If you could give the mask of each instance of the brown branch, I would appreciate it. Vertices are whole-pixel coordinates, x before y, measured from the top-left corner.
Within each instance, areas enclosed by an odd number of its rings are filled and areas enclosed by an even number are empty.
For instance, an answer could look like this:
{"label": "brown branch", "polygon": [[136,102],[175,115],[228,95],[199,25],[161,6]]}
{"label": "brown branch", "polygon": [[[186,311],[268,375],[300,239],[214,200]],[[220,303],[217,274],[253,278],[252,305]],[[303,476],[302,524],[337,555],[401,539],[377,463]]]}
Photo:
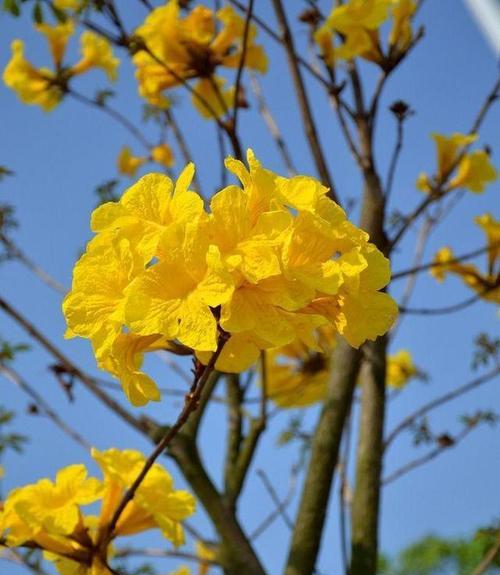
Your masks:
{"label": "brown branch", "polygon": [[487,373],[459,387],[448,393],[442,395],[427,403],[403,419],[387,436],[384,443],[384,450],[387,450],[390,445],[400,433],[412,425],[417,420],[442,405],[475,389],[494,378],[500,374],[500,366]]}
{"label": "brown branch", "polygon": [[489,287],[478,294],[476,294],[461,302],[448,306],[437,308],[417,308],[399,307],[399,312],[404,314],[421,315],[429,316],[430,315],[443,315],[460,311],[472,305],[480,300],[483,296],[499,287],[498,285]]}
{"label": "brown branch", "polygon": [[295,522],[285,571],[285,575],[309,575],[313,572],[318,554],[326,516],[342,435],[346,419],[349,412],[359,368],[360,352],[350,347],[345,341],[339,340],[333,355],[333,364],[339,367],[333,371],[327,393],[311,443],[310,459],[297,515]]}
{"label": "brown branch", "polygon": [[[286,497],[284,501],[280,501],[279,497],[275,489],[264,470],[261,469],[256,472],[262,481],[266,490],[270,496],[274,504],[275,504],[277,513],[282,517],[285,524],[290,530],[293,529],[293,521],[291,520],[286,512],[286,504],[283,502],[287,499]],[[254,539],[256,535],[252,535],[252,539]],[[259,531],[262,532],[262,526]]]}
{"label": "brown branch", "polygon": [[[186,140],[174,116],[173,111],[167,108],[164,112],[167,125],[169,126],[173,134],[184,161],[186,164],[194,161],[193,156],[189,148]],[[201,188],[196,171],[193,177],[193,188],[201,195]]]}
{"label": "brown branch", "polygon": [[[331,88],[330,82],[315,70],[313,66],[311,66],[308,61],[298,54],[296,54],[297,62],[327,89]],[[253,14],[252,19],[265,33],[277,43],[281,45],[284,43],[283,38],[272,29],[264,20]],[[241,12],[246,13],[246,6],[238,0],[228,0],[230,4],[238,8]]]}
{"label": "brown branch", "polygon": [[380,493],[383,458],[383,432],[385,417],[386,387],[386,359],[387,335],[379,338],[374,342],[369,342],[363,347],[365,356],[360,373],[360,380],[362,385],[361,408],[358,437],[356,469],[356,477],[352,503],[351,528],[351,552],[350,575],[368,575],[375,574],[377,569],[379,528]]}
{"label": "brown branch", "polygon": [[6,365],[0,363],[0,372],[6,379],[19,388],[30,397],[34,401],[34,405],[53,422],[58,427],[67,435],[85,449],[90,452],[92,446],[80,434],[73,429],[55,412],[47,401],[15,371]]}
{"label": "brown branch", "polygon": [[329,197],[338,203],[340,203],[328,168],[319,139],[309,100],[300,68],[298,62],[293,39],[284,8],[281,0],[273,0],[273,4],[283,38],[283,42],[286,50],[289,65],[296,93],[306,135],[309,142],[309,146],[319,175],[324,185],[329,187]]}
{"label": "brown branch", "polygon": [[214,566],[219,566],[218,562],[212,559],[204,559],[193,553],[178,551],[168,550],[160,548],[148,548],[150,547],[142,548],[127,547],[114,550],[113,558],[141,557],[158,558],[178,558],[198,563],[199,565]]}
{"label": "brown branch", "polygon": [[215,363],[219,356],[227,339],[226,334],[220,334],[217,349],[212,355],[208,363],[199,374],[195,377],[189,393],[187,394],[184,406],[175,423],[170,427],[146,461],[141,471],[130,487],[125,493],[117,507],[107,527],[108,536],[111,537],[119,519],[129,502],[133,499],[136,492],[159,456],[163,453],[173,439],[187,422],[191,413],[197,409],[199,400],[204,387],[213,371]]}
{"label": "brown branch", "polygon": [[143,147],[149,151],[153,146],[144,136],[138,128],[126,117],[116,110],[112,108],[105,103],[89,97],[76,91],[70,87],[66,88],[66,93],[76,100],[85,105],[92,108],[101,110],[112,118],[125,128]]}
{"label": "brown branch", "polygon": [[476,427],[472,425],[466,425],[462,431],[453,438],[450,442],[445,445],[440,445],[426,454],[407,463],[396,470],[383,479],[382,484],[385,486],[411,471],[433,460],[451,447],[455,447],[459,443]]}
{"label": "brown branch", "polygon": [[89,391],[98,398],[118,416],[137,430],[142,433],[148,434],[155,425],[152,419],[136,418],[119,403],[112,398],[104,391],[100,387],[95,380],[80,369],[53,344],[27,319],[7,302],[4,298],[0,296],[0,308],[14,320],[34,339],[49,353],[71,374],[78,378]]}
{"label": "brown branch", "polygon": [[254,0],[249,0],[245,18],[242,42],[242,50],[236,76],[233,106],[232,123],[233,130],[237,133],[238,114],[239,108],[238,104],[239,94],[243,73],[247,51],[250,28],[250,23],[253,12]]}

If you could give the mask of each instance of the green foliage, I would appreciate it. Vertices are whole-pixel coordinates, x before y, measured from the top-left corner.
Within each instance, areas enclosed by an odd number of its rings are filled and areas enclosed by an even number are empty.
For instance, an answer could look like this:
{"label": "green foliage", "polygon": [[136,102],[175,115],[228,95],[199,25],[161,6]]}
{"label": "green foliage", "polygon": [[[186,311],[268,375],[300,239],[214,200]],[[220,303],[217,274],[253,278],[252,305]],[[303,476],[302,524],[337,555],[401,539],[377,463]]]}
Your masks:
{"label": "green foliage", "polygon": [[[433,535],[426,536],[402,551],[395,559],[390,559],[383,555],[379,560],[378,575],[470,575],[481,562],[491,548],[499,543],[500,529],[490,527],[478,530],[471,539],[462,538],[448,539]],[[500,552],[496,557],[489,568],[484,572],[488,575],[500,575]]]}
{"label": "green foliage", "polygon": [[97,105],[102,107],[107,105],[108,100],[109,100],[115,96],[115,92],[113,90],[109,89],[101,89],[103,90],[98,90],[95,94],[94,99]]}
{"label": "green foliage", "polygon": [[[31,347],[27,344],[21,343],[17,344],[13,344],[4,339],[0,337],[0,364],[5,364],[14,360],[17,354],[28,351]],[[2,423],[0,420],[0,425]]]}

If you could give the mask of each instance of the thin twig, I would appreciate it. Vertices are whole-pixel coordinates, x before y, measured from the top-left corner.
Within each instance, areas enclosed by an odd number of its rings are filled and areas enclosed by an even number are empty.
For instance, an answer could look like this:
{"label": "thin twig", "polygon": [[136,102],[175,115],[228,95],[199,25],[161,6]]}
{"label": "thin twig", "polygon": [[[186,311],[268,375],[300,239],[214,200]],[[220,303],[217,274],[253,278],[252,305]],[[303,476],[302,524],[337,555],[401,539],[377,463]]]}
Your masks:
{"label": "thin twig", "polygon": [[33,399],[37,408],[50,419],[67,435],[81,446],[89,452],[92,448],[91,444],[84,439],[80,434],[73,429],[55,412],[47,401],[15,371],[6,365],[0,363],[0,373],[9,381],[19,388]]}
{"label": "thin twig", "polygon": [[451,447],[455,447],[459,443],[475,428],[475,426],[467,425],[460,433],[456,435],[450,443],[443,446],[442,444],[421,457],[417,458],[402,466],[382,480],[382,484],[385,486],[411,471],[427,463],[440,455]]}
{"label": "thin twig", "polygon": [[160,548],[140,548],[126,547],[124,548],[120,548],[114,551],[113,558],[141,557],[160,558],[180,558],[189,561],[195,562],[201,565],[214,566],[219,566],[218,562],[212,559],[205,559],[193,553],[178,551],[168,550]]}
{"label": "thin twig", "polygon": [[445,262],[435,261],[420,265],[415,266],[392,274],[391,281],[394,281],[413,274],[435,268],[456,264],[471,259],[496,248],[500,245],[500,242],[493,242],[493,243],[482,247],[452,259],[448,260]]}
{"label": "thin twig", "polygon": [[397,133],[396,142],[391,159],[388,173],[386,181],[385,198],[385,202],[388,203],[390,198],[391,193],[393,188],[393,183],[398,162],[402,149],[403,145],[404,125],[404,118],[397,118]]}
{"label": "thin twig", "polygon": [[[257,473],[263,483],[266,490],[270,496],[273,502],[276,506],[276,510],[282,518],[284,522],[289,529],[293,529],[293,521],[288,515],[286,511],[286,507],[280,499],[275,489],[267,475],[264,470],[260,469],[257,472]],[[251,539],[255,538],[254,534]]]}
{"label": "thin twig", "polygon": [[212,373],[216,362],[222,350],[227,339],[226,334],[220,334],[216,351],[212,355],[207,365],[195,377],[189,393],[186,396],[186,400],[183,408],[176,421],[168,430],[159,442],[144,464],[142,469],[128,490],[125,492],[114,513],[107,528],[108,536],[112,536],[114,530],[121,515],[130,501],[133,499],[136,492],[159,456],[163,453],[173,439],[188,420],[191,413],[196,410],[204,387],[209,377]]}
{"label": "thin twig", "polygon": [[399,307],[399,311],[400,313],[416,315],[442,315],[456,312],[466,308],[480,300],[486,293],[493,291],[493,289],[497,289],[498,285],[493,287],[490,287],[482,292],[458,303],[448,306],[437,308],[417,308]]}
{"label": "thin twig", "polygon": [[[167,125],[170,127],[182,156],[185,163],[194,162],[194,159],[192,153],[189,149],[187,142],[178,124],[172,111],[167,108],[164,112]],[[194,173],[192,186],[194,190],[201,194],[201,187],[196,172]]]}
{"label": "thin twig", "polygon": [[0,231],[0,240],[5,246],[7,250],[7,255],[9,255],[16,259],[48,286],[57,292],[63,295],[67,294],[67,289],[42,268],[34,262],[15,244]]}
{"label": "thin twig", "polygon": [[116,110],[112,108],[105,103],[89,97],[76,91],[71,88],[67,88],[66,93],[68,94],[76,100],[85,105],[92,108],[101,110],[107,114],[123,126],[143,147],[149,151],[153,146],[144,136],[138,128],[126,117]]}
{"label": "thin twig", "polygon": [[246,12],[243,34],[242,41],[242,49],[239,63],[236,76],[235,85],[233,107],[233,113],[232,118],[233,130],[237,133],[237,127],[239,106],[238,105],[239,94],[245,62],[250,29],[250,23],[253,12],[254,0],[249,0]]}
{"label": "thin twig", "polygon": [[289,175],[296,175],[297,172],[292,160],[288,147],[274,118],[265,100],[261,86],[259,81],[254,74],[250,74],[250,78],[252,91],[257,101],[258,109],[267,126],[272,138],[276,145],[286,167]]}
{"label": "thin twig", "polygon": [[329,187],[329,197],[338,203],[340,203],[335,190],[334,184],[319,141],[319,137],[301,71],[299,66],[293,38],[288,22],[284,7],[281,0],[273,0],[274,9],[280,26],[283,37],[283,41],[286,51],[293,82],[297,96],[300,111],[302,116],[304,128],[318,173],[324,185]]}
{"label": "thin twig", "polygon": [[84,386],[120,417],[141,433],[149,433],[152,420],[141,418],[136,418],[119,403],[109,396],[95,381],[95,380],[80,369],[40,332],[33,324],[14,308],[2,297],[0,297],[0,308],[5,312],[13,319],[32,337],[62,365],[71,374],[78,378]]}
{"label": "thin twig", "polygon": [[399,434],[410,426],[416,421],[433,410],[466,393],[478,387],[491,380],[500,374],[500,367],[496,367],[495,369],[457,388],[452,391],[442,395],[427,403],[403,419],[387,436],[384,443],[384,450],[386,450]]}

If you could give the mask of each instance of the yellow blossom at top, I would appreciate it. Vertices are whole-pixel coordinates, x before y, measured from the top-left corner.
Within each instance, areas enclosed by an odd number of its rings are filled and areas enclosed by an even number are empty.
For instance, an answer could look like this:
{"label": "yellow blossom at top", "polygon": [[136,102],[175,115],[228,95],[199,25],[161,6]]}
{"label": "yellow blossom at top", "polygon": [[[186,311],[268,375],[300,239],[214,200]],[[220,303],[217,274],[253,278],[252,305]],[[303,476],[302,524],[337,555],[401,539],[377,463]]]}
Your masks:
{"label": "yellow blossom at top", "polygon": [[[334,7],[322,26],[315,31],[314,38],[319,48],[322,57],[329,66],[333,65],[336,60],[348,60],[358,57],[377,63],[382,63],[385,58],[397,58],[407,50],[413,38],[411,22],[416,6],[414,0],[350,0],[340,5]],[[389,46],[388,55],[384,55],[379,36],[379,28],[392,16],[393,22],[388,41]],[[338,45],[334,41],[335,35],[342,37],[342,42]]]}
{"label": "yellow blossom at top", "polygon": [[437,160],[437,168],[435,178],[430,178],[425,172],[419,175],[416,185],[418,189],[428,194],[434,189],[446,185],[447,190],[459,188],[464,188],[476,193],[482,193],[486,186],[498,178],[498,173],[493,165],[487,152],[483,150],[478,150],[470,152],[466,151],[468,147],[477,140],[477,134],[467,134],[453,133],[450,137],[438,134],[431,134],[436,144]]}
{"label": "yellow blossom at top", "polygon": [[[144,466],[146,458],[137,451],[112,449],[102,452],[92,449],[92,455],[102,470],[103,480],[87,476],[87,471],[83,465],[72,465],[59,471],[54,482],[44,478],[36,483],[15,489],[8,494],[0,515],[0,536],[6,537],[6,544],[11,547],[23,545],[43,550],[45,558],[53,562],[61,575],[109,575],[113,572],[107,566],[112,554],[110,550],[113,540],[118,536],[140,533],[149,529],[159,529],[176,547],[184,542],[182,521],[194,513],[195,499],[187,492],[174,490],[172,478],[160,464],[154,464],[121,515],[114,530],[110,534],[108,526],[125,492],[132,484]],[[85,514],[83,507],[98,500],[102,501],[98,517]]]}
{"label": "yellow blossom at top", "polygon": [[12,56],[3,73],[3,82],[14,91],[22,102],[28,104],[38,105],[45,111],[49,111],[56,107],[63,97],[69,81],[75,76],[94,68],[102,68],[111,80],[116,79],[116,71],[119,61],[113,56],[111,46],[108,41],[89,31],[85,31],[80,38],[82,58],[78,63],[71,67],[64,64],[64,58],[68,42],[75,30],[73,21],[69,19],[62,23],[51,25],[45,23],[36,25],[35,29],[46,37],[53,61],[54,70],[43,67],[39,68],[34,67],[24,56],[24,43],[20,40],[14,40],[12,44]]}
{"label": "yellow blossom at top", "polygon": [[[163,92],[197,77],[200,81],[192,87],[197,96],[193,95],[193,102],[206,117],[223,114],[225,107],[232,107],[234,93],[230,87],[228,91],[222,84],[222,79],[215,75],[218,68],[238,68],[243,52],[243,37],[245,22],[231,7],[226,6],[215,13],[207,7],[202,5],[195,6],[186,16],[182,17],[178,0],[168,0],[165,5],[155,8],[136,31],[136,35],[145,43],[146,49],[139,50],[133,57],[140,94],[153,105],[163,106],[167,104]],[[267,59],[261,46],[255,44],[256,28],[251,24],[245,54],[245,66],[260,72],[267,71]],[[201,100],[210,105],[208,110]]]}
{"label": "yellow blossom at top", "polygon": [[390,279],[389,262],[369,240],[368,235],[348,221],[342,209],[326,196],[328,190],[312,177],[300,176],[286,179],[264,168],[249,150],[248,167],[233,158],[226,159],[226,167],[240,179],[240,185],[230,185],[213,196],[208,214],[199,195],[189,190],[195,167],[187,165],[175,184],[165,175],[149,174],[125,192],[120,201],[101,205],[92,215],[92,228],[97,234],[75,267],[72,289],[63,304],[70,335],[79,335],[91,339],[99,365],[120,379],[128,398],[137,406],[159,397],[156,386],[140,369],[144,352],[169,348],[169,342],[180,343],[205,363],[216,349],[222,330],[227,340],[216,364],[217,370],[242,372],[256,361],[261,351],[301,341],[307,348],[318,349],[314,330],[328,323],[355,347],[388,331],[397,315],[397,305],[391,297],[380,291]]}
{"label": "yellow blossom at top", "polygon": [[[281,408],[291,408],[308,406],[323,400],[326,396],[328,385],[335,367],[332,357],[335,346],[335,332],[331,325],[319,328],[315,335],[319,347],[314,350],[297,341],[285,346],[271,350],[266,353],[267,369],[266,392],[268,398]],[[386,385],[392,388],[399,389],[403,387],[413,378],[417,375],[418,371],[414,365],[411,355],[408,350],[401,350],[387,358],[387,366]]]}
{"label": "yellow blossom at top", "polygon": [[443,282],[447,275],[451,273],[460,277],[465,284],[476,292],[482,299],[496,303],[500,303],[500,271],[498,267],[500,260],[500,222],[490,214],[485,214],[476,218],[475,222],[481,227],[486,236],[487,243],[488,261],[487,271],[483,272],[475,265],[456,261],[452,249],[448,247],[441,248],[436,254],[434,260],[435,265],[430,270],[430,274],[440,282]]}

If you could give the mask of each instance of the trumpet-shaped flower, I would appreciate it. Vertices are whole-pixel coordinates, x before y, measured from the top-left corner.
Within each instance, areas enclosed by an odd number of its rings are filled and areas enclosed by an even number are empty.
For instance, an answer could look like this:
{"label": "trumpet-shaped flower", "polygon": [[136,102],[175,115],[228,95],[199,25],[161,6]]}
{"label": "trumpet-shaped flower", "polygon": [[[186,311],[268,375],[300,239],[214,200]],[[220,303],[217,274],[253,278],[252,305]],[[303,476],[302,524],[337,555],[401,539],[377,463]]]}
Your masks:
{"label": "trumpet-shaped flower", "polygon": [[[320,327],[315,334],[318,349],[314,350],[298,341],[288,345],[268,351],[266,355],[267,367],[266,392],[268,398],[281,408],[305,407],[324,400],[326,396],[329,382],[335,369],[332,357],[336,345],[335,331],[331,325]],[[406,350],[401,350],[387,358],[386,377],[386,385],[392,388],[399,389],[403,387],[418,374],[410,353]]]}
{"label": "trumpet-shaped flower", "polygon": [[54,25],[50,25],[45,23],[36,25],[36,30],[44,35],[48,42],[53,61],[56,67],[60,67],[65,53],[68,41],[74,33],[74,25],[73,21],[68,19],[66,22]]}
{"label": "trumpet-shaped flower", "polygon": [[137,156],[133,155],[132,150],[127,146],[121,147],[121,149],[117,159],[117,166],[118,172],[122,174],[130,177],[134,177],[139,168],[147,161],[146,157]]}
{"label": "trumpet-shaped flower", "polygon": [[119,202],[108,202],[97,208],[92,215],[91,224],[92,231],[100,233],[112,230],[121,230],[145,257],[148,261],[155,255],[159,239],[164,231],[171,225],[189,221],[196,222],[204,217],[203,201],[198,194],[188,190],[194,174],[194,166],[190,163],[181,173],[175,183],[169,178],[163,174],[147,174],[125,192]]}
{"label": "trumpet-shaped flower", "polygon": [[152,148],[151,153],[152,160],[158,164],[167,168],[171,168],[174,164],[174,156],[171,147],[167,144],[163,143],[156,146]]}
{"label": "trumpet-shaped flower", "polygon": [[56,75],[47,68],[36,68],[28,61],[24,58],[24,43],[20,40],[14,40],[12,44],[12,57],[5,69],[3,75],[3,80],[7,87],[15,91],[22,103],[38,105],[45,111],[49,111],[56,107],[62,98],[63,94],[62,90],[55,82]]}
{"label": "trumpet-shaped flower", "polygon": [[117,69],[119,65],[119,59],[114,56],[111,45],[108,40],[89,31],[84,31],[80,38],[81,51],[82,57],[80,61],[71,68],[70,73],[73,75],[81,74],[91,69],[98,68],[103,70],[111,81],[117,80]]}
{"label": "trumpet-shaped flower", "polygon": [[484,192],[486,186],[490,183],[494,182],[498,177],[496,169],[492,164],[489,156],[485,150],[478,150],[464,156],[460,162],[455,176],[450,183],[450,188],[465,188],[473,192],[478,193]]}
{"label": "trumpet-shaped flower", "polygon": [[[323,24],[314,32],[314,38],[320,50],[321,55],[327,65],[332,66],[336,60],[349,60],[358,57],[377,63],[382,63],[386,58],[395,59],[407,50],[411,43],[413,36],[411,21],[416,8],[415,0],[351,0],[334,8]],[[384,56],[379,36],[379,28],[392,16],[393,21],[388,42],[389,46],[388,55]],[[336,33],[343,38],[342,43],[335,45],[334,38]]]}
{"label": "trumpet-shaped flower", "polygon": [[[178,0],[169,0],[166,4],[153,10],[136,32],[146,46],[138,51],[133,57],[140,94],[153,105],[164,106],[166,102],[163,92],[194,78],[201,79],[192,89],[197,95],[192,100],[203,116],[209,118],[220,115],[233,105],[234,91],[222,89],[222,80],[214,74],[219,67],[237,68],[244,53],[246,67],[262,72],[267,70],[267,59],[261,47],[255,44],[256,29],[252,24],[250,28],[246,50],[243,50],[244,19],[237,15],[231,7],[227,6],[215,13],[205,6],[197,6],[183,18],[181,16]],[[221,28],[217,31],[217,21],[221,22]]]}
{"label": "trumpet-shaped flower", "polygon": [[485,214],[475,219],[476,223],[481,227],[486,236],[487,243],[488,261],[487,271],[483,272],[474,264],[466,264],[456,261],[452,249],[448,247],[441,248],[436,254],[434,260],[435,265],[430,270],[430,274],[441,283],[449,273],[459,276],[465,284],[476,292],[482,299],[496,303],[500,303],[500,272],[498,268],[498,262],[500,258],[500,223],[490,214]]}
{"label": "trumpet-shaped flower", "polygon": [[437,160],[437,169],[435,178],[431,178],[425,173],[420,174],[417,180],[416,187],[427,194],[446,184],[448,190],[459,188],[464,188],[476,193],[482,193],[487,185],[498,178],[497,171],[493,165],[487,152],[483,150],[469,152],[465,151],[477,138],[476,134],[465,134],[455,133],[450,136],[445,136],[438,134],[431,135],[436,142]]}

